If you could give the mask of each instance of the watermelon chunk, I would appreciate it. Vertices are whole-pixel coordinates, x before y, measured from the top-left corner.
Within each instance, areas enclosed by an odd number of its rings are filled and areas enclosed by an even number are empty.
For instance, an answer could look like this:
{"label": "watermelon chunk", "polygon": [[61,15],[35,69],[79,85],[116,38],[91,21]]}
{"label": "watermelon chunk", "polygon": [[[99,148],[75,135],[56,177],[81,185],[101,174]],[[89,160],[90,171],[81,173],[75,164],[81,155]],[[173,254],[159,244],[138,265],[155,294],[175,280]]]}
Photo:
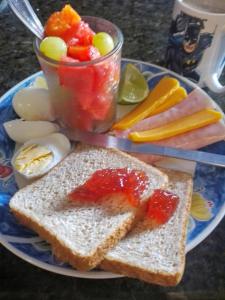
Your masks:
{"label": "watermelon chunk", "polygon": [[70,41],[75,38],[79,41],[76,45],[89,46],[93,44],[93,38],[95,34],[89,26],[88,24],[83,21],[78,22],[80,23],[76,23],[65,31],[64,32],[61,36],[62,39],[68,44],[72,43]]}

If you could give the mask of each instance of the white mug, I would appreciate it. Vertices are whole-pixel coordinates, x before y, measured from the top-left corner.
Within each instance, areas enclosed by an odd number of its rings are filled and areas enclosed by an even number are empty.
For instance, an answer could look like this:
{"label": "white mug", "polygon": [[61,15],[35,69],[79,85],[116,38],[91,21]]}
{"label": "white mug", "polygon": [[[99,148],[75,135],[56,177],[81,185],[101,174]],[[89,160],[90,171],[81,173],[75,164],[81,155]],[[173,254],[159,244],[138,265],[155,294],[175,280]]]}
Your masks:
{"label": "white mug", "polygon": [[199,86],[203,87],[207,86],[212,91],[216,93],[225,93],[225,86],[220,85],[219,78],[220,76],[225,64],[225,0],[175,0],[175,3],[173,13],[173,18],[171,26],[168,45],[166,55],[166,63],[168,68],[196,82]]}

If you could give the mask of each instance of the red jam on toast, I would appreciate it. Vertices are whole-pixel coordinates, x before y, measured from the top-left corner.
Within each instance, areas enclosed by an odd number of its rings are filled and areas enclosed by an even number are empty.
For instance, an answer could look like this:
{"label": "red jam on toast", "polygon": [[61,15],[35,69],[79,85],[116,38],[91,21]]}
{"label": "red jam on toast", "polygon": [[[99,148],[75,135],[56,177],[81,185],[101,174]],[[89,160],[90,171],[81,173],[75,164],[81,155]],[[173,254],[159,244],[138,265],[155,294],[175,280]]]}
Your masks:
{"label": "red jam on toast", "polygon": [[153,194],[149,199],[147,207],[147,217],[153,222],[157,225],[162,225],[166,223],[167,223],[174,213],[178,205],[179,201],[179,197],[176,195],[168,191],[159,189],[155,189],[157,190],[154,190]]}
{"label": "red jam on toast", "polygon": [[106,169],[98,170],[92,174],[92,176],[82,185],[78,187],[69,194],[69,200],[75,201],[78,200],[93,201],[95,202],[100,200],[104,197],[113,194],[124,194],[131,206],[137,207],[139,204],[140,198],[146,187],[148,180],[147,175],[142,171],[137,170],[133,170],[126,168],[120,168],[116,169]]}

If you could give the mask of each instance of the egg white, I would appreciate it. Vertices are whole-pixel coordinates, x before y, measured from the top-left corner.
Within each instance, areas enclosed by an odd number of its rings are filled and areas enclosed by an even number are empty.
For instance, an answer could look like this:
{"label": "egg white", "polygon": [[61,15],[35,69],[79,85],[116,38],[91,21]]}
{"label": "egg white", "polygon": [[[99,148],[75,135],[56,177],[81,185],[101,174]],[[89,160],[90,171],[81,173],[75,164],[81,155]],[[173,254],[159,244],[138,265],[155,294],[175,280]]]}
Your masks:
{"label": "egg white", "polygon": [[36,138],[40,138],[55,132],[59,131],[59,126],[51,122],[45,121],[25,121],[21,119],[16,119],[4,123],[3,125],[6,131],[10,138],[16,142],[20,143],[24,143],[32,139]]}
{"label": "egg white", "polygon": [[15,111],[19,117],[27,121],[54,121],[55,117],[53,108],[50,97],[49,91],[44,88],[31,87],[25,88],[17,92],[13,98],[12,105]]}

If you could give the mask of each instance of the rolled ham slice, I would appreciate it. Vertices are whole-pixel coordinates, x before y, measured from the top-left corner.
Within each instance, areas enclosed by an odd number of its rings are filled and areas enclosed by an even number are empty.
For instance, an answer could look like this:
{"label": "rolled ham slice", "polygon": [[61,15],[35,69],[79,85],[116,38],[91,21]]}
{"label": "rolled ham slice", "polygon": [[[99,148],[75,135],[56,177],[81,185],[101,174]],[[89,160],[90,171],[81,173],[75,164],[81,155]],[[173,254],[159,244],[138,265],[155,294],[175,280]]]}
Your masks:
{"label": "rolled ham slice", "polygon": [[[224,121],[219,121],[219,122],[188,132],[180,135],[152,143],[152,144],[170,147],[191,150],[195,150],[214,143],[225,139],[225,126]],[[141,160],[151,164],[163,158],[163,157],[153,155],[139,154],[132,154]]]}
{"label": "rolled ham slice", "polygon": [[[136,124],[128,130],[120,131],[114,131],[113,134],[118,137],[127,138],[128,134],[133,131],[142,131],[159,127],[171,122],[179,119],[186,116],[191,115],[201,110],[208,108],[215,108],[217,109],[214,103],[207,94],[202,93],[199,89],[194,89],[183,101],[169,109],[159,114],[152,116],[141,121]],[[195,150],[214,143],[225,139],[225,125],[224,120],[219,121],[219,122],[185,133],[169,138],[155,142],[152,142],[152,144],[176,148],[191,150]],[[151,164],[163,158],[163,157],[154,155],[146,154],[141,154],[133,153],[132,155],[146,162]]]}
{"label": "rolled ham slice", "polygon": [[126,138],[130,132],[137,131],[142,131],[151,129],[162,126],[166,124],[179,119],[186,116],[191,115],[201,110],[208,108],[213,108],[214,106],[211,100],[208,95],[204,94],[197,89],[195,89],[182,101],[178,104],[167,110],[159,114],[152,116],[141,121],[136,124],[132,127],[127,130],[121,131],[117,130],[112,133],[116,136]]}

